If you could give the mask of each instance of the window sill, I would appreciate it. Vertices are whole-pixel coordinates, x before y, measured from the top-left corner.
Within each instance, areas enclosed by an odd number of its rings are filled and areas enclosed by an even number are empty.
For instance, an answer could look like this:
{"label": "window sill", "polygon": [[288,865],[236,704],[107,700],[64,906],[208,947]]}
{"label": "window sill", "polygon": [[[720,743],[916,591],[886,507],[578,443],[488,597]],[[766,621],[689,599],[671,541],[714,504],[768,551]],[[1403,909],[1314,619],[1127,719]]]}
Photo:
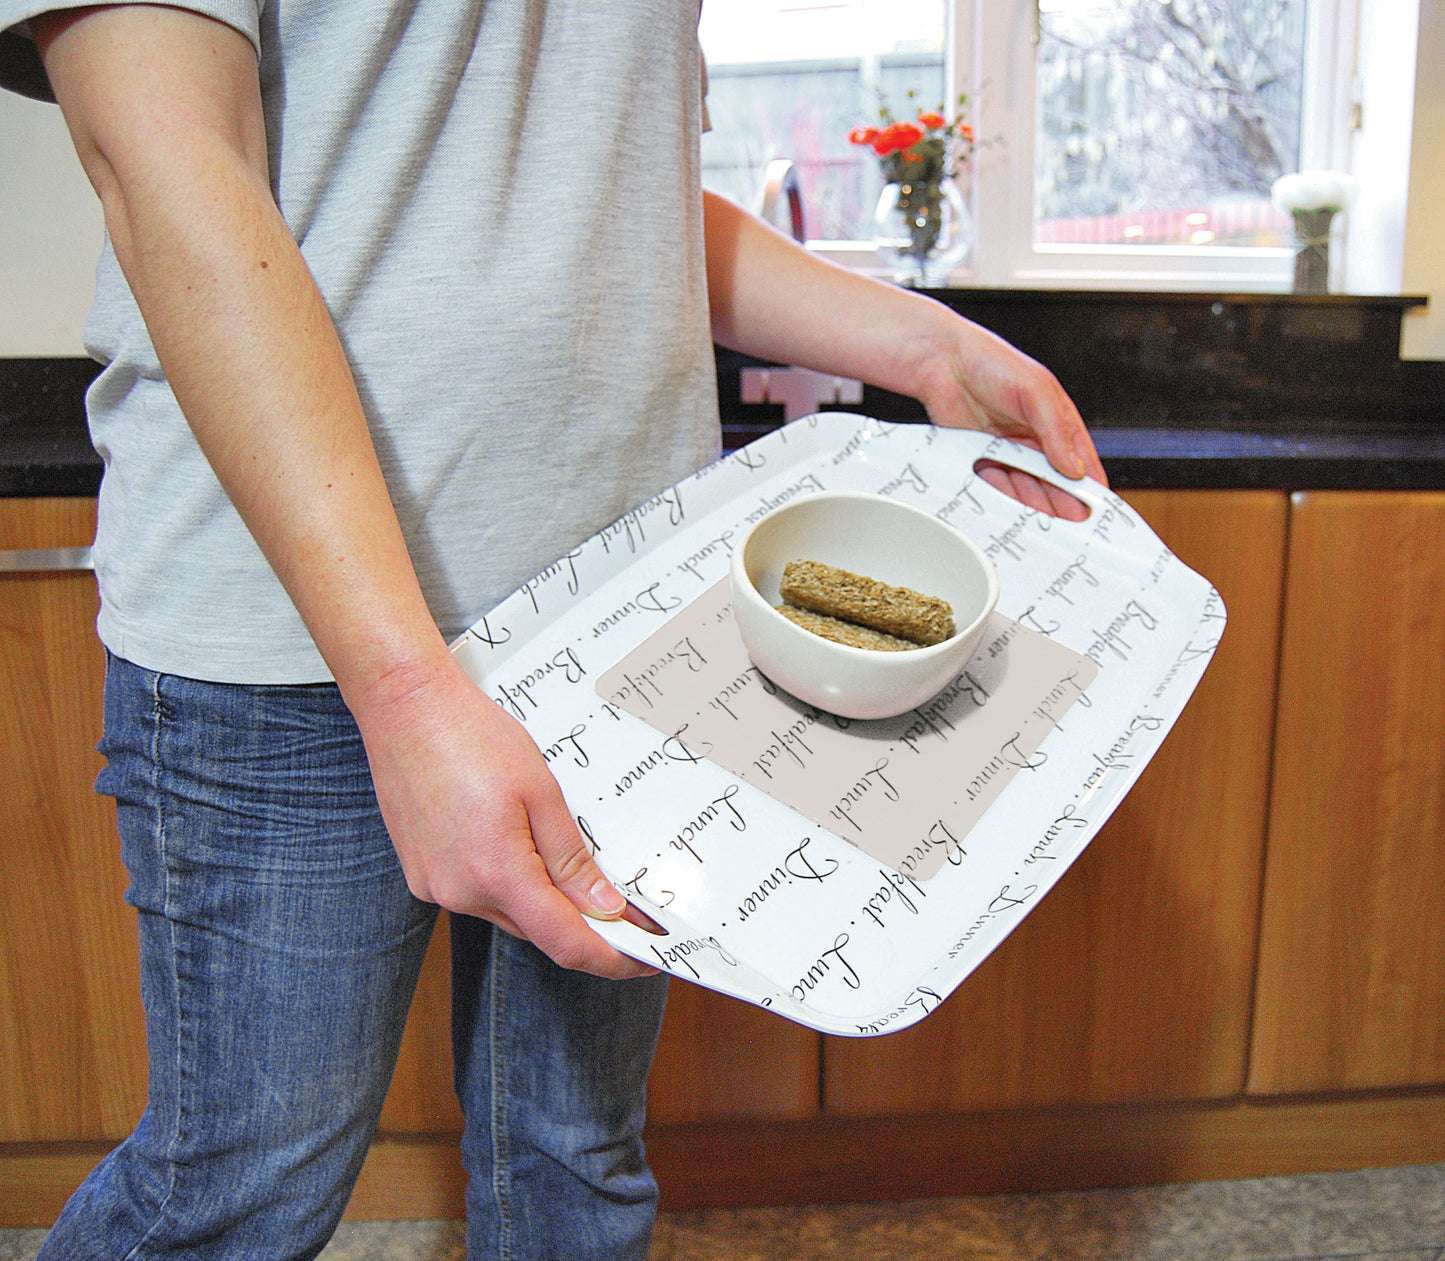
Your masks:
{"label": "window sill", "polygon": [[[1123,249],[1099,246],[1035,250],[1030,263],[994,278],[967,266],[957,268],[950,278],[949,288],[1211,293],[1289,293],[1293,282],[1293,251],[1286,249],[1242,249],[1230,247],[1130,247]],[[864,242],[816,240],[805,243],[813,255],[877,279],[892,280],[892,270],[872,244]]]}

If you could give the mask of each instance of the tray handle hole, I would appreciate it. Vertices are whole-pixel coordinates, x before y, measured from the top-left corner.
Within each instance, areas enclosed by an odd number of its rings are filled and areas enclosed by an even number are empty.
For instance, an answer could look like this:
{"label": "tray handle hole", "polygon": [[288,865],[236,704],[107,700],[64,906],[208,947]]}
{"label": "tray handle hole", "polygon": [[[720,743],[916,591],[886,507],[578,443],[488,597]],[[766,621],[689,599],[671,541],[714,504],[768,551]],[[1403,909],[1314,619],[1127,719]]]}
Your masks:
{"label": "tray handle hole", "polygon": [[1088,504],[1053,482],[1047,482],[1024,470],[994,459],[980,459],[973,465],[973,471],[995,490],[1030,507],[1038,508],[1040,491],[1046,498],[1052,515],[1076,522],[1088,521],[1092,510]]}
{"label": "tray handle hole", "polygon": [[653,935],[660,936],[669,936],[668,930],[660,925],[632,902],[628,902],[627,906],[622,915],[622,919]]}

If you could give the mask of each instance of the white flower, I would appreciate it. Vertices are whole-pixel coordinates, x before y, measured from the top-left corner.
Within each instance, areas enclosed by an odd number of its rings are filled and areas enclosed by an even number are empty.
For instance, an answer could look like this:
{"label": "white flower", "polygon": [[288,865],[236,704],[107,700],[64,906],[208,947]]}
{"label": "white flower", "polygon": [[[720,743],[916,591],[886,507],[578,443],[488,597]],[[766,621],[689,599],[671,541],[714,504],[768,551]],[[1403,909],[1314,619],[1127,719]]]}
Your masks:
{"label": "white flower", "polygon": [[1332,171],[1302,171],[1280,177],[1272,186],[1272,200],[1277,207],[1288,212],[1322,210],[1327,209],[1339,212],[1346,210],[1358,191],[1358,180],[1344,172]]}

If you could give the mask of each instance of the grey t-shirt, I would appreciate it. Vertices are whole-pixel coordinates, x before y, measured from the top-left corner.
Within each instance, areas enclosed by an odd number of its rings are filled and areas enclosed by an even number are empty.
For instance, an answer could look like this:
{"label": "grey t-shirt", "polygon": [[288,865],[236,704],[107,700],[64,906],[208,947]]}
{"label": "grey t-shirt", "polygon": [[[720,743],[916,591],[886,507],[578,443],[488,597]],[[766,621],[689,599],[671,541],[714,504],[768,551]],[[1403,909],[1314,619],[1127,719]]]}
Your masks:
{"label": "grey t-shirt", "polygon": [[[423,589],[442,632],[450,638],[568,548],[717,453],[718,429],[707,301],[698,161],[700,82],[696,0],[395,0],[181,0],[241,31],[257,46],[274,192],[338,326]],[[99,633],[111,650],[147,668],[229,682],[306,682],[330,677],[299,616],[211,472],[165,382],[136,307],[107,247],[86,344],[106,366],[90,393],[91,435],[106,461],[95,553],[102,598]],[[57,4],[0,0],[0,27]]]}

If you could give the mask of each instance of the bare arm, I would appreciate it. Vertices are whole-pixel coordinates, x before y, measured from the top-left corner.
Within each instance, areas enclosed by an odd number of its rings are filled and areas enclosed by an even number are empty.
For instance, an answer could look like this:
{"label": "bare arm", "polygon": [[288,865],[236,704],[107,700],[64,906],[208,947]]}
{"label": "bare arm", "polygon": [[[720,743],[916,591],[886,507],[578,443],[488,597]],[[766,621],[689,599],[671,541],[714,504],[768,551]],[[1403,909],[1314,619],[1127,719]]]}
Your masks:
{"label": "bare arm", "polygon": [[[1051,372],[992,333],[922,295],[879,282],[827,263],[724,199],[706,193],[708,274],[714,336],[722,345],[773,360],[860,379],[877,386],[920,399],[936,425],[975,428],[1041,448],[1056,469],[1071,479],[1088,475],[1105,482],[1105,473],[1076,408]],[[1085,511],[1077,501],[1034,478],[991,471],[988,479],[1030,506],[1075,518]]]}
{"label": "bare arm", "polygon": [[591,860],[559,790],[530,737],[459,671],[427,610],[379,467],[348,365],[324,302],[271,196],[254,52],[238,31],[193,13],[159,6],[126,5],[47,15],[34,23],[40,50],[84,166],[102,201],[109,235],[180,405],[217,475],[300,611],[361,728],[384,814],[413,892],[455,910],[483,916],[535,942],[560,963],[615,977],[646,972],[586,928],[580,913],[615,919],[625,904]]}

